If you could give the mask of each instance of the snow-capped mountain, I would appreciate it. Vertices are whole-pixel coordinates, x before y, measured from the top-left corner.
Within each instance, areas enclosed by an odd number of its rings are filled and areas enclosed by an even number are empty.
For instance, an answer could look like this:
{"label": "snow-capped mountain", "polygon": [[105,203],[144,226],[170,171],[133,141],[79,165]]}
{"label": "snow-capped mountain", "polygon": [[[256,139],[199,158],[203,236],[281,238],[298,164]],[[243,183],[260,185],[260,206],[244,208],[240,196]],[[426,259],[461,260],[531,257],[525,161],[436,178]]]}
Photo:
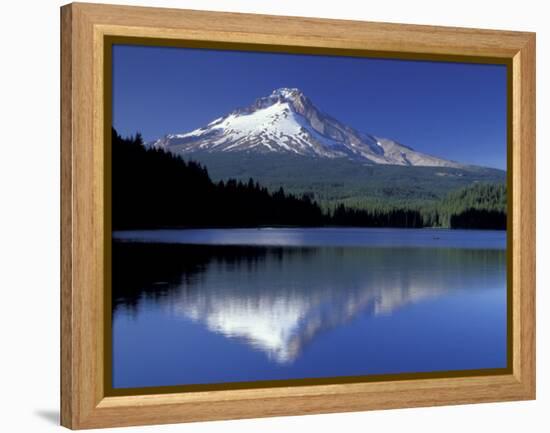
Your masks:
{"label": "snow-capped mountain", "polygon": [[360,132],[342,123],[317,109],[313,104],[298,88],[281,88],[275,90],[269,95],[258,99],[250,106],[238,109],[223,117],[214,120],[204,127],[185,133],[167,135],[151,143],[152,147],[159,147],[176,154],[183,154],[200,151],[207,152],[250,152],[266,154],[275,153],[285,153],[316,157],[335,158],[346,158],[372,164],[384,164],[408,166],[425,166],[462,168],[461,164],[415,151],[411,148],[390,139],[382,138]]}

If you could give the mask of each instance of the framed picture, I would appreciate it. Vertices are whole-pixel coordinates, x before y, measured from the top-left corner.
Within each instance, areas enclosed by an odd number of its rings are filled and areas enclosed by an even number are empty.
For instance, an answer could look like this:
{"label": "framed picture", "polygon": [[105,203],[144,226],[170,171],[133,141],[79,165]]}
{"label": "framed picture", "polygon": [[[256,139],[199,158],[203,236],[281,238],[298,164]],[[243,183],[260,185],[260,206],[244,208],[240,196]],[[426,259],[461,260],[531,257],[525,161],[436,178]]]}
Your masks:
{"label": "framed picture", "polygon": [[72,3],[61,8],[62,91],[61,159],[62,163],[61,423],[71,429],[531,399],[535,399],[535,34],[528,33]]}

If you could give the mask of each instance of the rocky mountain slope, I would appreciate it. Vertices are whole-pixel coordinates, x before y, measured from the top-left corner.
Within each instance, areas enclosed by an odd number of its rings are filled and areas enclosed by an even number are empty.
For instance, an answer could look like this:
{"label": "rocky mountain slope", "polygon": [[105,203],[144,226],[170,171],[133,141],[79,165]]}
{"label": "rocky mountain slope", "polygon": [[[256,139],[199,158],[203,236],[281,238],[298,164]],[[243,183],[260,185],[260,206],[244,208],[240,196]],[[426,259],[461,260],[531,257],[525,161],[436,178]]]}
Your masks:
{"label": "rocky mountain slope", "polygon": [[243,152],[257,154],[285,154],[334,159],[346,159],[361,162],[368,165],[390,165],[459,168],[466,167],[456,162],[418,152],[409,147],[390,139],[378,137],[357,131],[322,112],[297,88],[281,88],[275,90],[269,95],[258,99],[250,106],[235,110],[227,115],[214,120],[205,126],[190,132],[167,135],[149,144],[150,146],[162,148],[176,154],[184,155],[196,152],[226,153]]}

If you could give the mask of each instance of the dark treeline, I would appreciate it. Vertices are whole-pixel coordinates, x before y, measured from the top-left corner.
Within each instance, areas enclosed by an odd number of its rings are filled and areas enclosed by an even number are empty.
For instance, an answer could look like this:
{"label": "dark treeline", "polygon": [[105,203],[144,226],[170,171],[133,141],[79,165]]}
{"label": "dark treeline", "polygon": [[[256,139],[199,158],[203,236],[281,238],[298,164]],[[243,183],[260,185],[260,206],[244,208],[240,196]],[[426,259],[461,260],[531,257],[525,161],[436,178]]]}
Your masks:
{"label": "dark treeline", "polygon": [[328,214],[327,219],[333,224],[343,226],[385,227],[408,228],[420,228],[425,227],[421,213],[417,210],[392,208],[382,210],[378,209],[370,210],[366,210],[351,208],[345,206],[341,204],[333,212]]}
{"label": "dark treeline", "polygon": [[112,134],[112,223],[114,229],[166,227],[238,227],[278,225],[318,226],[323,224],[323,215],[319,206],[308,196],[298,197],[285,193],[283,189],[272,193],[251,179],[246,183],[230,180],[213,184],[205,167],[192,161],[188,162],[161,149],[149,149],[143,146],[143,141],[139,133],[134,137],[122,138],[113,129]]}
{"label": "dark treeline", "polygon": [[185,160],[161,149],[146,148],[140,135],[123,139],[113,128],[112,135],[112,219],[113,229],[176,227],[244,227],[267,226],[320,226],[325,225],[411,228],[432,227],[506,229],[506,191],[504,185],[477,184],[451,194],[435,206],[422,209],[373,206],[366,209],[359,209],[341,204],[333,210],[323,211],[310,195],[296,196],[285,192],[283,188],[273,193],[250,178],[248,183],[231,179],[214,184],[205,167],[198,163]]}
{"label": "dark treeline", "polygon": [[493,210],[484,210],[471,208],[450,216],[450,227],[454,228],[473,229],[494,229],[505,230],[507,217],[505,212]]}
{"label": "dark treeline", "polygon": [[437,219],[425,221],[433,226],[456,228],[483,229],[491,229],[506,230],[507,206],[506,186],[503,184],[489,184],[477,183],[475,184],[452,192],[435,207],[432,211],[431,218]]}

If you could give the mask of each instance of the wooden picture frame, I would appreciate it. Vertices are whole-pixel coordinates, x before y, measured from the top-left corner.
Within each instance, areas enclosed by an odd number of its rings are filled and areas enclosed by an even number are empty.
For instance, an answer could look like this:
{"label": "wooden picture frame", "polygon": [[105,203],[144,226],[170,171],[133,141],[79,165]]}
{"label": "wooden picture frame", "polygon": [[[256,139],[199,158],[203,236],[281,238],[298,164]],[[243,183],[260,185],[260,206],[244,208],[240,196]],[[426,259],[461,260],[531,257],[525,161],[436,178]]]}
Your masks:
{"label": "wooden picture frame", "polygon": [[[257,15],[75,3],[61,7],[61,378],[61,425],[74,429],[321,413],[535,399],[535,37],[533,33]],[[383,379],[358,382],[216,390],[138,395],[107,395],[105,380],[105,341],[107,305],[103,289],[110,266],[105,247],[110,228],[105,206],[110,194],[105,182],[106,164],[104,143],[110,131],[105,126],[105,69],[107,41],[129,37],[162,40],[167,45],[185,40],[188,46],[238,47],[255,50],[444,60],[488,61],[492,59],[510,66],[509,91],[508,163],[509,213],[509,267],[508,290],[512,301],[509,305],[510,370],[505,374],[438,377],[428,375],[393,380]]]}

